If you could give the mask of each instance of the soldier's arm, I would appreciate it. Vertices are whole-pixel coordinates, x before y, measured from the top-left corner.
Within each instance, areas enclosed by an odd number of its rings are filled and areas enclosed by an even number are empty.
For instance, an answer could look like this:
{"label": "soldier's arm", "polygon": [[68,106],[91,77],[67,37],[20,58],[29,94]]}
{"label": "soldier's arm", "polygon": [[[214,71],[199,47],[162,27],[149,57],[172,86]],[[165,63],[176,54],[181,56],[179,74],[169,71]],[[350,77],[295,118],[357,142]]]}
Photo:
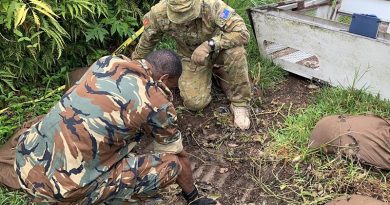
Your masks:
{"label": "soldier's arm", "polygon": [[142,35],[141,36],[140,40],[136,47],[135,51],[132,54],[132,59],[141,59],[143,58],[151,52],[152,52],[154,48],[157,43],[161,38],[163,34],[159,27],[157,23],[157,20],[153,13],[153,10],[149,12],[144,16],[143,23],[145,29]]}
{"label": "soldier's arm", "polygon": [[213,7],[214,7],[211,12],[213,12],[213,17],[215,24],[222,31],[212,38],[216,44],[216,50],[229,49],[231,48],[248,44],[250,38],[250,34],[242,17],[238,15],[235,11],[221,0],[217,0]]}
{"label": "soldier's arm", "polygon": [[145,130],[153,136],[154,140],[154,151],[160,153],[168,153],[177,154],[183,151],[182,138],[181,133],[178,129],[176,112],[171,102],[167,102],[161,106],[150,113],[147,118],[146,126]]}

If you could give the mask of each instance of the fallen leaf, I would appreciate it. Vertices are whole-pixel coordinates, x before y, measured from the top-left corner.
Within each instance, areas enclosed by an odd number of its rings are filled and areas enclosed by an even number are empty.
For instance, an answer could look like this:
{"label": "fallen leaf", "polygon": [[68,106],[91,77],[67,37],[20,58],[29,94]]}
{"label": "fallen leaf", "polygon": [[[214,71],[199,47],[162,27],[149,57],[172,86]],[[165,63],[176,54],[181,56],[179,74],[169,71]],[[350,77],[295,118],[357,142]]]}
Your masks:
{"label": "fallen leaf", "polygon": [[228,143],[227,146],[231,148],[235,148],[239,146],[239,145],[232,143]]}
{"label": "fallen leaf", "polygon": [[291,161],[293,162],[297,162],[301,160],[301,156],[299,156],[301,155],[297,156]]}
{"label": "fallen leaf", "polygon": [[221,139],[220,135],[216,134],[213,134],[205,136],[205,139],[209,141],[214,141],[219,139],[220,137]]}
{"label": "fallen leaf", "polygon": [[219,194],[217,193],[213,193],[209,195],[208,194],[208,198],[210,198],[214,200],[218,200],[216,199],[223,197]]}
{"label": "fallen leaf", "polygon": [[265,138],[261,135],[254,135],[253,137],[252,135],[252,140],[255,142],[261,142],[262,143],[264,139]]}
{"label": "fallen leaf", "polygon": [[282,191],[288,186],[284,184],[283,184],[280,186],[280,190]]}
{"label": "fallen leaf", "polygon": [[230,170],[227,168],[220,168],[219,173],[223,174],[228,172]]}

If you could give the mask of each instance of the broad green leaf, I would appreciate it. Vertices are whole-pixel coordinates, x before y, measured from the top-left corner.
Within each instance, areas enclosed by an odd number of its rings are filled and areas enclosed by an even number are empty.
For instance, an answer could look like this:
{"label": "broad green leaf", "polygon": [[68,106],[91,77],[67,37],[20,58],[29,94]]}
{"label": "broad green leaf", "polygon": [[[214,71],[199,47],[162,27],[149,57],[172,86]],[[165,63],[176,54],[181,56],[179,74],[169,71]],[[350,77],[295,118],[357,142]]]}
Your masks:
{"label": "broad green leaf", "polygon": [[15,29],[14,28],[14,32],[17,36],[22,37],[23,37],[23,35],[19,30]]}
{"label": "broad green leaf", "polygon": [[31,39],[27,37],[21,37],[23,38],[19,38],[18,41],[18,42],[27,41],[31,41]]}

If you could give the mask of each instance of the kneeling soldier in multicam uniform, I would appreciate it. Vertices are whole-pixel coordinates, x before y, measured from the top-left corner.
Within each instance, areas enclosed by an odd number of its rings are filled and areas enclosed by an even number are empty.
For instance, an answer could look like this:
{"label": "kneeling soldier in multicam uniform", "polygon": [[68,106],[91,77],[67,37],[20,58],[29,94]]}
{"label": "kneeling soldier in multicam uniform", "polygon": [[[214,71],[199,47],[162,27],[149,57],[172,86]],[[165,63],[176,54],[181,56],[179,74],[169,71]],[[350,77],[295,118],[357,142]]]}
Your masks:
{"label": "kneeling soldier in multicam uniform", "polygon": [[179,80],[179,85],[181,96],[186,107],[193,111],[201,110],[209,104],[211,100],[211,86],[212,82],[213,66],[216,65],[220,67],[216,73],[221,82],[221,86],[231,102],[231,109],[234,115],[234,122],[236,126],[242,129],[248,129],[250,125],[249,111],[248,108],[251,95],[251,89],[248,74],[248,65],[244,46],[248,43],[250,35],[242,18],[230,7],[221,0],[162,0],[152,8],[150,12],[145,15],[143,20],[145,31],[142,35],[140,41],[132,55],[132,59],[140,59],[144,57],[153,50],[155,46],[161,39],[164,34],[171,36],[176,40],[178,48],[178,52],[182,60],[183,72]]}
{"label": "kneeling soldier in multicam uniform", "polygon": [[[171,94],[167,86],[174,87],[181,73],[181,65],[179,57],[171,51],[164,50],[152,53],[144,60],[132,61],[124,56],[106,56],[95,62],[76,85],[70,88],[56,105],[44,116],[27,125],[10,139],[0,150],[0,184],[16,189],[24,189],[33,197],[33,201],[61,204],[123,204],[132,201],[131,196],[148,194],[175,182],[182,188],[184,196],[189,204],[215,204],[214,199],[200,198],[193,182],[190,162],[186,153],[183,149],[181,134],[177,127],[175,110],[171,102]],[[144,133],[154,137],[154,154],[136,156],[131,151]]]}

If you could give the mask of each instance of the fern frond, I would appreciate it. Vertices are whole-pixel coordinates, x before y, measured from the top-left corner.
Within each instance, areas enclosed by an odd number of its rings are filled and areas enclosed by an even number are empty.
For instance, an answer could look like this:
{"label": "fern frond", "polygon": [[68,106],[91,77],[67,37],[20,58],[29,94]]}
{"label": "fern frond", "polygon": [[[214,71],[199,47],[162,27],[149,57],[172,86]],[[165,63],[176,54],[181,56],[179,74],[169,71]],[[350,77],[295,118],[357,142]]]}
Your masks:
{"label": "fern frond", "polygon": [[39,28],[41,25],[39,17],[35,12],[36,11],[32,11],[33,15],[34,22],[37,27]]}
{"label": "fern frond", "polygon": [[26,4],[22,4],[19,8],[16,9],[15,14],[14,28],[15,28],[20,25],[25,21],[26,16],[29,9],[28,7],[26,10],[27,5]]}
{"label": "fern frond", "polygon": [[58,18],[58,16],[56,15],[48,4],[42,1],[38,0],[30,0],[31,3],[37,6],[34,8],[40,8],[38,9],[45,12],[41,12],[44,13],[45,15],[50,14],[50,16],[53,16]]}
{"label": "fern frond", "polygon": [[[53,16],[54,15],[52,15],[45,10],[43,10],[43,9],[38,7],[34,7],[34,9],[38,11],[51,19],[56,20]],[[56,15],[55,17],[57,17]]]}

